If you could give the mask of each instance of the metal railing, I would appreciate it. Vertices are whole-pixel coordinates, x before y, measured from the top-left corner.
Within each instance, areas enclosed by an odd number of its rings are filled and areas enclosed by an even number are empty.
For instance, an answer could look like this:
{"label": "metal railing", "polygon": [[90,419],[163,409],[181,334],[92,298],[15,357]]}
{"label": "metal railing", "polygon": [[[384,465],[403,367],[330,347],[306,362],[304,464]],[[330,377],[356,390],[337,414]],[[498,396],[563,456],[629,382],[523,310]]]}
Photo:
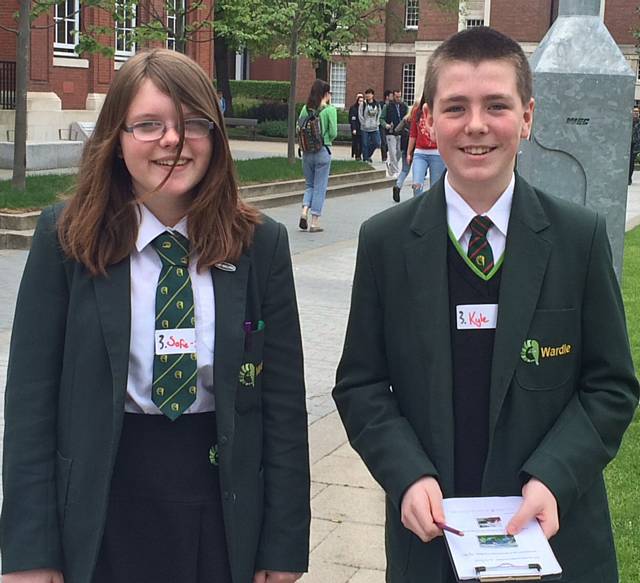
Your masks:
{"label": "metal railing", "polygon": [[0,109],[15,109],[16,93],[16,62],[0,61]]}

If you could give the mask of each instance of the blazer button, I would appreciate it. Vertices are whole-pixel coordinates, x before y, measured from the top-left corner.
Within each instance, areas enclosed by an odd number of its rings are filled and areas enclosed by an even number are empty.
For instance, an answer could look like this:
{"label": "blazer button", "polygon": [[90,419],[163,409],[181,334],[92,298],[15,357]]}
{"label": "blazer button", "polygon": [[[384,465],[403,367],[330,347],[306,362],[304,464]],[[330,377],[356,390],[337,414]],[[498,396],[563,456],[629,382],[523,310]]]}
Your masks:
{"label": "blazer button", "polygon": [[220,443],[221,445],[225,445],[228,443],[228,439],[226,435],[222,435],[220,439]]}

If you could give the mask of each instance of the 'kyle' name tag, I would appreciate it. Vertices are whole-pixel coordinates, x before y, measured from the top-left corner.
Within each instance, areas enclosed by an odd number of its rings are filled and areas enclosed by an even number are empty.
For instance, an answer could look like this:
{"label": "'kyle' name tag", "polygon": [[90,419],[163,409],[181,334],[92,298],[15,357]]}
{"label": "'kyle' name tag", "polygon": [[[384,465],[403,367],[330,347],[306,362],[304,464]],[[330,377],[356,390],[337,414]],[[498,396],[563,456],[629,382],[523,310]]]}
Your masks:
{"label": "'kyle' name tag", "polygon": [[460,305],[456,306],[457,329],[462,330],[487,329],[495,329],[497,324],[498,304],[481,304],[479,305]]}
{"label": "'kyle' name tag", "polygon": [[196,343],[195,328],[185,328],[181,329],[177,329],[155,330],[155,355],[173,354],[192,353],[196,353]]}

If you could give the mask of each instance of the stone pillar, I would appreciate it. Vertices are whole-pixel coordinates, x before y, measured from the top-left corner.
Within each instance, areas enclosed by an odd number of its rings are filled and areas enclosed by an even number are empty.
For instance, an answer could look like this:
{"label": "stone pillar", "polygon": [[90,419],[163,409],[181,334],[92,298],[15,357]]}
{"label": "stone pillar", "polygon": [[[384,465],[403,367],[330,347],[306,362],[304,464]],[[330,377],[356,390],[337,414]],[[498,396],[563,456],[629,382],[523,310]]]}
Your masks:
{"label": "stone pillar", "polygon": [[628,169],[635,77],[622,53],[599,16],[600,0],[560,0],[559,16],[530,59],[534,80],[535,113],[531,139],[524,143],[518,163],[519,172],[536,187],[598,211],[606,217],[616,273],[621,274],[626,210]]}

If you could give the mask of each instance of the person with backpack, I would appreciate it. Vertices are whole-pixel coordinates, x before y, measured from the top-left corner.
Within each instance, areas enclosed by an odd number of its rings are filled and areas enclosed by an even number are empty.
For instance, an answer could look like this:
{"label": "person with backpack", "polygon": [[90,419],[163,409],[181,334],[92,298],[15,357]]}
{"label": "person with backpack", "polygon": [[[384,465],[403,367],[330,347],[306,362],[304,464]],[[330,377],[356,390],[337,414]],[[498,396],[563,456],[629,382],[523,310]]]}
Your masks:
{"label": "person with backpack", "polygon": [[361,128],[362,142],[362,150],[363,160],[367,162],[372,162],[372,156],[375,150],[381,146],[381,140],[379,126],[382,106],[374,100],[374,89],[370,88],[365,91],[365,100],[359,107],[358,113]]}
{"label": "person with backpack", "polygon": [[[299,223],[300,230],[312,232],[320,232],[324,229],[319,226],[319,219],[321,215],[326,195],[331,163],[331,145],[337,134],[337,112],[335,108],[330,102],[331,97],[329,83],[316,78],[312,86],[306,103],[303,107],[298,120],[298,129],[299,147],[302,152],[304,177],[306,185],[303,200],[302,211]],[[309,214],[311,218],[309,225]]]}

